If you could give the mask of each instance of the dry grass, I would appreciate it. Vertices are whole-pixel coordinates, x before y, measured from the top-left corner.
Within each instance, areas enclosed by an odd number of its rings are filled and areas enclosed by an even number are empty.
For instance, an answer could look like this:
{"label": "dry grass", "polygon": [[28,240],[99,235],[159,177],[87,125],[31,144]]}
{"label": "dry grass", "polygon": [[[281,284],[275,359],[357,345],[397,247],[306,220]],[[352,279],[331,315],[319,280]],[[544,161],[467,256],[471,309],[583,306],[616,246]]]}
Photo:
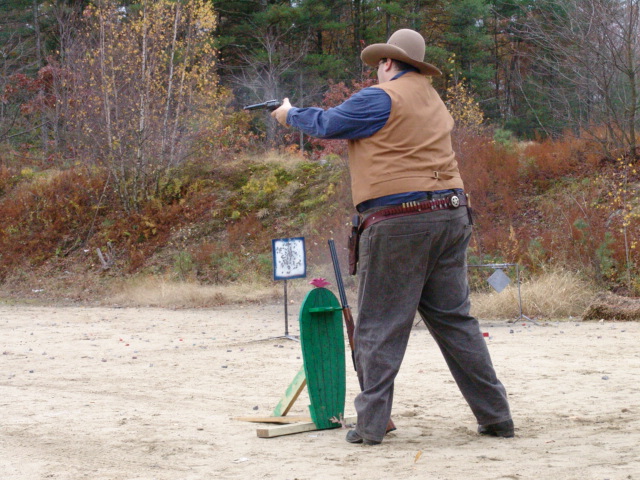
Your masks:
{"label": "dry grass", "polygon": [[[564,319],[571,317],[581,317],[596,295],[596,287],[577,274],[563,270],[558,270],[545,273],[539,277],[522,283],[521,292],[523,314],[530,318],[541,318]],[[520,317],[517,286],[511,285],[500,293],[485,293],[472,295],[472,314],[478,318],[487,319],[510,319]]]}
{"label": "dry grass", "polygon": [[[108,305],[171,308],[202,308],[245,303],[277,303],[283,301],[284,283],[265,280],[222,285],[202,285],[195,282],[181,281],[167,277],[141,276],[126,280],[109,279],[82,274],[70,268],[64,275],[54,275],[14,274],[11,279],[0,286],[0,301],[34,302],[52,304],[69,302],[84,302]],[[562,320],[571,317],[580,319],[597,296],[597,288],[578,274],[562,270],[546,273],[521,285],[523,312],[529,318]],[[472,293],[472,315],[482,319],[517,319],[519,315],[518,292],[515,286],[511,285],[500,293]],[[309,283],[312,278],[324,277],[332,284],[329,288],[337,295],[332,265],[316,265],[309,268],[307,279],[290,280],[287,286],[289,302],[298,306],[310,288]],[[358,287],[355,278],[343,273],[349,303],[353,310],[357,310],[356,292]]]}
{"label": "dry grass", "polygon": [[308,160],[306,157],[298,152],[290,152],[273,150],[269,150],[258,154],[253,153],[242,155],[238,155],[234,157],[225,157],[218,160],[226,169],[231,170],[244,169],[247,164],[253,164],[258,165],[262,164],[279,165],[289,168],[293,168],[300,163]]}
{"label": "dry grass", "polygon": [[[282,302],[284,295],[284,285],[282,281],[277,282],[264,280],[220,285],[204,285],[189,281],[180,281],[172,277],[140,276],[113,285],[112,292],[102,303],[129,306],[172,308],[203,308],[230,304]],[[329,287],[338,297],[332,265],[310,265],[306,278],[287,281],[287,291],[289,303],[299,305],[308,291],[312,288],[308,283],[314,278],[322,277],[331,283]],[[355,277],[346,275],[344,281],[350,305],[355,305],[356,291]]]}
{"label": "dry grass", "polygon": [[264,285],[249,283],[226,285],[202,285],[190,282],[179,282],[156,277],[143,277],[125,283],[118,289],[118,293],[109,298],[107,302],[125,306],[145,306],[167,308],[201,308],[229,304],[253,303],[258,302],[270,302],[282,296],[281,286],[277,285]]}
{"label": "dry grass", "polygon": [[[282,282],[250,282],[221,285],[204,285],[193,282],[170,279],[161,277],[147,276],[124,282],[118,287],[113,288],[117,292],[106,299],[104,303],[126,306],[157,307],[162,308],[205,308],[223,305],[253,303],[270,303],[282,301],[284,294],[284,287]],[[310,288],[308,283],[310,279],[301,279],[288,282],[287,288],[289,302],[298,304]]]}
{"label": "dry grass", "polygon": [[[166,308],[203,308],[221,305],[249,303],[274,302],[282,301],[284,288],[282,282],[256,283],[238,283],[230,285],[202,285],[190,282],[183,282],[157,277],[141,277],[123,283],[109,299],[107,303],[128,306],[148,306]],[[523,314],[530,318],[542,318],[563,319],[581,317],[596,295],[596,288],[576,274],[566,271],[555,271],[546,273],[535,279],[522,283],[521,288]],[[472,294],[472,314],[481,319],[513,319],[519,317],[518,293],[516,286],[509,286],[500,293],[480,293]],[[298,304],[309,289],[310,278],[287,282],[289,302]],[[350,303],[355,308],[355,285],[350,282],[347,286]],[[327,271],[316,271],[314,276],[323,276],[333,283],[333,276]],[[328,287],[335,292],[335,286]]]}
{"label": "dry grass", "polygon": [[292,167],[302,162],[307,160],[304,156],[298,152],[285,152],[271,150],[259,156],[256,163],[263,163],[283,165],[285,166]]}

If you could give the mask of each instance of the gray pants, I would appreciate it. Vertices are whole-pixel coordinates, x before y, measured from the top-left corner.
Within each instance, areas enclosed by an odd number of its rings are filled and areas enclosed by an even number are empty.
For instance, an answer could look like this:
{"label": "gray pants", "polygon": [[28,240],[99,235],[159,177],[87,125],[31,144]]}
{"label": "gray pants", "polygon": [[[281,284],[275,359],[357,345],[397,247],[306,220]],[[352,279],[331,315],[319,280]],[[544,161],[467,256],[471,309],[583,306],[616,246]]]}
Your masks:
{"label": "gray pants", "polygon": [[358,317],[354,335],[356,364],[362,391],[354,400],[358,418],[356,430],[364,438],[379,441],[383,439],[392,408],[394,381],[403,360],[416,312],[420,313],[441,351],[458,386],[480,425],[487,425],[511,419],[506,391],[496,376],[486,344],[476,319],[469,314],[470,306],[466,262],[466,251],[472,230],[465,206],[455,210],[445,210],[386,220],[373,225],[363,232],[360,241]]}

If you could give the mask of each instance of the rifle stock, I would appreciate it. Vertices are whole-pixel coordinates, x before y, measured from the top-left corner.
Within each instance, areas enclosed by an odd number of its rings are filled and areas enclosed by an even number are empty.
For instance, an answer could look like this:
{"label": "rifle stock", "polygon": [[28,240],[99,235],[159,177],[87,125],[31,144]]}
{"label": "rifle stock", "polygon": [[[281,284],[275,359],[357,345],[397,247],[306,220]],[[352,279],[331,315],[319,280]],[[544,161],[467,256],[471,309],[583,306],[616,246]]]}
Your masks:
{"label": "rifle stock", "polygon": [[[336,279],[336,284],[338,291],[342,308],[343,316],[347,332],[348,341],[350,347],[354,370],[358,371],[355,360],[354,331],[355,327],[353,317],[347,299],[341,272],[334,241],[331,238],[328,242]],[[386,429],[386,433],[397,429],[393,421],[390,418]],[[361,390],[362,386],[360,377],[358,374]]]}
{"label": "rifle stock", "polygon": [[[343,315],[346,327],[349,344],[352,352],[352,357],[354,352],[354,342],[353,338],[354,332],[354,322],[351,311],[350,307],[346,306],[348,307],[343,307]],[[355,358],[354,360],[354,370],[355,368]]]}

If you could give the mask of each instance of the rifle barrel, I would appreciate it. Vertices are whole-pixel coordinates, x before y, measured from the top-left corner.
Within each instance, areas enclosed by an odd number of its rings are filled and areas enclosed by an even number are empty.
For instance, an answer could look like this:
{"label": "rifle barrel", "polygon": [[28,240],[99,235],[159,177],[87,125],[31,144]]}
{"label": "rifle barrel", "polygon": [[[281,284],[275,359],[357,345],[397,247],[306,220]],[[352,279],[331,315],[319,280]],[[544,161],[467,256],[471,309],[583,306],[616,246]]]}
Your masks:
{"label": "rifle barrel", "polygon": [[338,290],[341,302],[343,308],[349,308],[345,290],[342,277],[334,240],[330,239],[328,242],[329,246],[336,279],[336,283]]}

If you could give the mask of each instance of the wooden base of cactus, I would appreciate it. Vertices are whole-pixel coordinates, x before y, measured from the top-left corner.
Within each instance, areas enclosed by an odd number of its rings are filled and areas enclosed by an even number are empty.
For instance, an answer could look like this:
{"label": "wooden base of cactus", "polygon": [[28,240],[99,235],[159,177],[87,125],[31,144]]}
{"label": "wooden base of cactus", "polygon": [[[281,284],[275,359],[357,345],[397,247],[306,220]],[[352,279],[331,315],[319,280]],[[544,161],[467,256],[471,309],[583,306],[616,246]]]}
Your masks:
{"label": "wooden base of cactus", "polygon": [[[298,397],[306,385],[305,368],[302,367],[288,388],[270,417],[248,417],[238,418],[238,420],[249,421],[259,423],[273,423],[282,425],[267,427],[261,427],[256,430],[257,436],[261,438],[271,438],[280,436],[306,432],[322,429],[313,421],[311,417],[287,416],[287,414]],[[340,422],[331,422],[331,428],[336,428],[348,424],[353,424],[356,420],[356,416],[344,417],[341,413],[334,419]]]}
{"label": "wooden base of cactus", "polygon": [[[257,436],[261,438],[271,438],[280,436],[319,430],[313,421],[308,422],[299,422],[271,427],[263,427],[257,429]],[[356,420],[356,416],[348,417],[343,419],[346,424],[354,424]]]}
{"label": "wooden base of cactus", "polygon": [[342,309],[335,295],[325,288],[315,288],[308,292],[301,306],[300,313],[300,341],[302,349],[303,365],[287,389],[270,417],[244,417],[239,420],[269,423],[289,423],[288,413],[304,388],[308,389],[310,418],[275,427],[257,429],[257,437],[266,438],[315,430],[338,428],[354,421],[354,417],[344,418],[344,411],[346,388],[345,357],[345,344],[342,323]]}

